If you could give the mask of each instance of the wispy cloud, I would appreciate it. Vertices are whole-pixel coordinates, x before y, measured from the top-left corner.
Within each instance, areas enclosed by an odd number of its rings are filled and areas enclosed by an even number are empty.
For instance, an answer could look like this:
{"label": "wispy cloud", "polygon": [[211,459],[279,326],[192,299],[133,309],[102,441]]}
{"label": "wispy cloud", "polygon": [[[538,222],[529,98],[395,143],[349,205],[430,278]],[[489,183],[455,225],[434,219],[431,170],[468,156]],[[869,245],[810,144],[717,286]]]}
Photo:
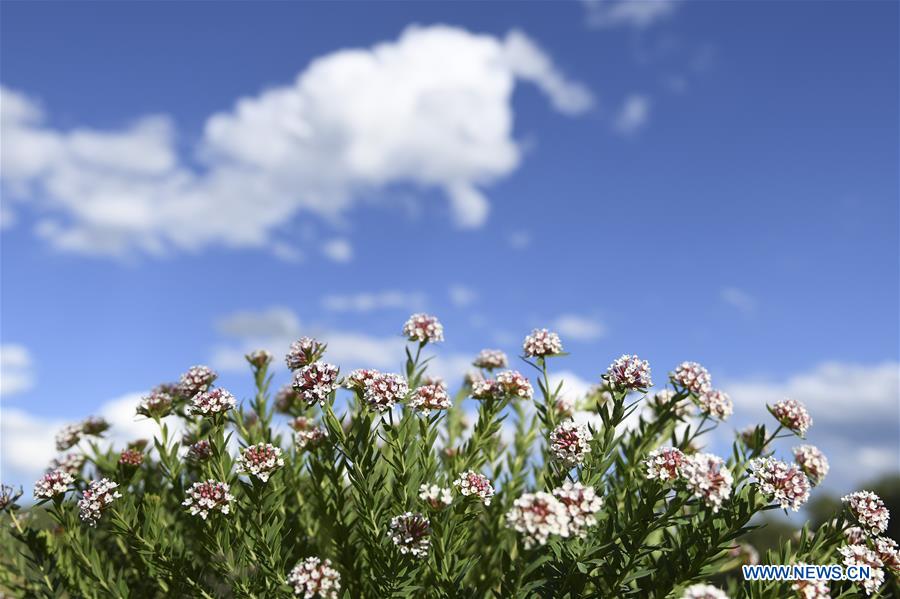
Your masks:
{"label": "wispy cloud", "polygon": [[[119,129],[99,130],[83,127],[65,130],[52,126],[39,101],[17,91],[2,87],[2,180],[4,188],[4,223],[14,222],[11,211],[42,202],[36,233],[57,249],[99,255],[162,254],[180,250],[192,251],[213,245],[266,249],[293,260],[298,252],[279,238],[278,229],[298,214],[313,214],[326,224],[338,220],[361,199],[386,186],[407,183],[443,191],[458,226],[479,228],[487,218],[490,205],[482,189],[518,169],[522,150],[513,135],[513,91],[518,82],[536,85],[562,115],[580,115],[592,106],[592,97],[587,88],[565,76],[543,49],[521,32],[513,31],[501,38],[447,26],[413,27],[406,29],[397,39],[365,48],[341,50],[316,58],[293,82],[239,100],[232,110],[209,115],[195,153],[202,162],[200,169],[181,157],[174,119],[166,115],[144,116]],[[330,258],[343,262],[353,256],[346,241],[334,240],[323,248]]]}
{"label": "wispy cloud", "polygon": [[30,390],[34,384],[34,367],[32,357],[29,351],[25,346],[17,344],[2,344],[0,348],[0,396],[5,397]]}
{"label": "wispy cloud", "polygon": [[751,314],[755,312],[757,308],[757,302],[755,298],[748,293],[736,287],[725,287],[720,292],[720,297],[724,302],[745,314]]}
{"label": "wispy cloud", "polygon": [[678,0],[583,0],[586,12],[587,22],[589,26],[597,28],[631,27],[637,29],[644,29],[673,15],[678,7]]}
{"label": "wispy cloud", "polygon": [[607,331],[606,325],[596,318],[589,316],[574,314],[564,314],[553,320],[553,326],[560,335],[565,339],[572,339],[578,341],[591,341],[601,338],[606,335]]}
{"label": "wispy cloud", "polygon": [[354,254],[352,245],[348,240],[341,238],[335,238],[324,243],[322,247],[323,253],[330,259],[336,262],[343,263],[351,262]]}
{"label": "wispy cloud", "polygon": [[459,307],[465,307],[470,305],[476,301],[478,297],[477,292],[473,289],[464,285],[457,284],[450,287],[449,292],[450,299],[453,304]]}
{"label": "wispy cloud", "polygon": [[638,94],[632,94],[626,98],[617,113],[613,121],[613,128],[619,133],[626,136],[635,134],[646,126],[649,120],[651,106],[651,102],[649,96]]}
{"label": "wispy cloud", "polygon": [[324,309],[335,312],[355,312],[364,313],[379,310],[399,310],[414,311],[422,309],[426,302],[426,295],[421,292],[408,292],[393,290],[374,292],[366,292],[351,294],[334,294],[323,297],[321,303]]}

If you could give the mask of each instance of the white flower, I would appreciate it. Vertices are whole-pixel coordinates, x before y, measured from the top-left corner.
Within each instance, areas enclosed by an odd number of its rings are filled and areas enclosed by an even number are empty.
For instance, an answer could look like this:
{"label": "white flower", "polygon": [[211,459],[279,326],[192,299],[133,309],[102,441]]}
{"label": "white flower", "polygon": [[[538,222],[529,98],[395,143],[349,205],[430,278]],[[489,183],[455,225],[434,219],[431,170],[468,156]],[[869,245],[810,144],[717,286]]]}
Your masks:
{"label": "white flower", "polygon": [[550,450],[554,457],[569,466],[583,463],[585,456],[591,451],[590,442],[593,438],[587,424],[579,424],[571,419],[560,424],[550,434]]}
{"label": "white flower", "polygon": [[255,476],[263,482],[267,482],[273,472],[284,465],[284,461],[281,448],[268,443],[257,443],[259,444],[249,446],[244,449],[236,461],[236,471]]}
{"label": "white flower", "polygon": [[331,393],[337,389],[339,369],[334,365],[323,362],[314,362],[294,371],[292,384],[294,389],[308,405],[318,404],[323,405]]}
{"label": "white flower", "polygon": [[862,528],[872,534],[883,534],[887,528],[889,517],[889,511],[880,497],[871,491],[857,491],[842,498],[842,502],[846,504]]}
{"label": "white flower", "polygon": [[448,394],[446,388],[443,384],[429,384],[418,387],[415,391],[409,403],[410,407],[416,410],[427,414],[433,411],[438,411],[450,408],[452,404]]}
{"label": "white flower", "polygon": [[756,480],[756,484],[767,498],[775,501],[784,509],[791,509],[796,512],[809,498],[810,482],[797,465],[790,465],[771,457],[752,459],[748,465],[748,470]]}
{"label": "white flower", "polygon": [[481,500],[486,506],[490,504],[495,491],[490,480],[485,476],[470,470],[459,475],[454,484],[463,496],[474,496]]}
{"label": "white flower", "polygon": [[695,497],[703,501],[717,513],[723,502],[731,496],[733,478],[729,470],[724,467],[724,459],[705,452],[686,456],[681,467],[682,476],[688,489]]}
{"label": "white flower", "polygon": [[733,413],[733,405],[732,401],[728,395],[722,391],[714,389],[700,394],[697,399],[701,412],[719,420],[724,421],[728,419]]}
{"label": "white flower", "polygon": [[443,331],[443,327],[439,320],[435,316],[423,313],[417,313],[410,316],[404,325],[402,331],[405,336],[411,341],[417,341],[420,343],[432,343],[444,341]]}
{"label": "white flower", "polygon": [[643,462],[646,469],[646,478],[653,480],[658,480],[662,482],[675,480],[680,477],[682,463],[685,461],[685,455],[679,449],[672,447],[666,447],[653,450]]}
{"label": "white flower", "polygon": [[560,338],[557,333],[552,332],[545,328],[541,329],[534,329],[525,339],[523,343],[523,350],[526,357],[546,357],[562,353],[563,347]]}
{"label": "white flower", "polygon": [[645,360],[641,360],[637,355],[633,355],[623,354],[609,366],[605,378],[611,387],[621,389],[645,389],[653,386],[649,363]]}
{"label": "white flower", "polygon": [[208,367],[200,365],[192,367],[181,376],[178,386],[178,393],[183,397],[188,399],[193,397],[197,394],[207,390],[217,377],[217,373]]}
{"label": "white flower", "polygon": [[59,468],[46,473],[35,483],[33,494],[36,499],[51,499],[57,495],[63,494],[68,491],[69,487],[74,481],[74,477],[66,470]]}
{"label": "white flower", "polygon": [[326,346],[315,339],[308,337],[303,337],[298,340],[291,343],[288,352],[285,357],[285,362],[288,368],[293,371],[318,361],[324,354]]}
{"label": "white flower", "polygon": [[705,584],[697,584],[687,587],[681,597],[681,599],[729,599],[726,593],[714,586]]}
{"label": "white flower", "polygon": [[432,484],[421,484],[419,491],[419,498],[428,504],[433,510],[440,510],[450,505],[452,501],[451,489]]}
{"label": "white flower", "polygon": [[396,403],[403,400],[409,390],[407,382],[405,378],[397,374],[391,373],[378,373],[366,387],[363,393],[363,400],[367,403],[369,407],[379,412],[384,412],[391,409]]}
{"label": "white flower", "polygon": [[522,399],[531,400],[533,397],[533,388],[529,380],[518,371],[511,370],[507,370],[497,374],[496,378],[496,382],[502,390],[505,395],[517,399]]}
{"label": "white flower", "polygon": [[476,367],[491,370],[501,368],[506,368],[508,364],[508,359],[506,355],[503,351],[494,349],[483,349],[476,357],[472,364]]}
{"label": "white flower", "polygon": [[236,400],[230,392],[220,388],[217,388],[196,394],[191,400],[190,413],[193,415],[205,415],[223,413],[236,407]]}
{"label": "white flower", "polygon": [[294,594],[305,599],[312,599],[316,597],[323,599],[339,599],[341,586],[340,581],[340,574],[333,568],[330,560],[322,560],[317,557],[309,557],[298,563],[287,576],[287,583],[294,588]]}
{"label": "white flower", "polygon": [[545,492],[525,493],[514,501],[513,507],[506,514],[507,526],[522,534],[525,548],[546,544],[551,535],[566,537],[570,536],[570,519],[567,506],[550,494]]}
{"label": "white flower", "polygon": [[72,424],[64,426],[57,434],[55,438],[56,448],[59,451],[64,451],[76,445],[81,439],[83,431],[82,424]]}
{"label": "white flower", "polygon": [[80,518],[91,526],[95,526],[102,514],[114,500],[123,496],[116,490],[118,484],[106,478],[96,481],[92,481],[89,486],[83,493],[82,498],[78,503],[80,511]]}
{"label": "white flower", "polygon": [[200,515],[205,521],[210,512],[217,511],[226,516],[230,513],[230,506],[235,497],[229,493],[230,489],[228,484],[210,479],[204,482],[195,482],[186,492],[186,498],[181,504],[189,508],[191,515]]}
{"label": "white flower", "polygon": [[787,399],[778,402],[769,409],[778,422],[802,438],[806,433],[813,423],[812,419],[806,408],[801,402],[791,399]]}
{"label": "white flower", "polygon": [[812,445],[801,445],[793,449],[795,460],[799,467],[807,476],[813,486],[819,485],[825,478],[829,470],[829,463],[825,455],[816,447]]}
{"label": "white flower", "polygon": [[711,389],[711,377],[707,369],[698,363],[687,361],[681,363],[670,376],[670,379],[675,386],[690,392],[696,395],[699,395]]}
{"label": "white flower", "polygon": [[588,528],[592,527],[597,524],[596,515],[602,507],[603,502],[601,497],[597,496],[594,488],[589,486],[585,487],[580,483],[574,483],[567,480],[562,486],[553,490],[553,494],[559,501],[565,505],[569,516],[569,526],[571,534],[578,537],[585,537]]}
{"label": "white flower", "polygon": [[429,519],[423,515],[418,513],[407,512],[393,518],[390,523],[389,535],[392,541],[399,549],[402,554],[409,554],[417,558],[426,558],[430,545],[431,528]]}
{"label": "white flower", "polygon": [[871,568],[870,573],[870,578],[861,581],[867,595],[874,594],[883,583],[885,578],[883,569],[884,564],[877,554],[866,546],[867,545],[850,545],[841,547],[838,551],[843,557],[843,564],[846,566],[867,566]]}

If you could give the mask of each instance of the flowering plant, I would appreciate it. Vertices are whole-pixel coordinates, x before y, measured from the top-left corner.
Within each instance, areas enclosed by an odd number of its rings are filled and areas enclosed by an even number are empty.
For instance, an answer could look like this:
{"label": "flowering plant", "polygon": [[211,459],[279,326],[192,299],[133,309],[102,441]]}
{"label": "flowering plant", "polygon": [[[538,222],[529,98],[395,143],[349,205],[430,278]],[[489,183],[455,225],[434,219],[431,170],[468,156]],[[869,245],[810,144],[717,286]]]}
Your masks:
{"label": "flowering plant", "polygon": [[[176,384],[161,385],[142,399],[135,412],[159,424],[153,443],[106,450],[83,437],[103,435],[106,423],[93,419],[65,428],[57,440],[62,455],[33,487],[36,505],[24,511],[16,504],[20,494],[3,486],[0,507],[8,521],[0,538],[0,591],[22,597],[577,597],[842,597],[877,593],[898,574],[897,543],[883,536],[889,515],[881,499],[871,491],[849,494],[837,518],[767,556],[770,563],[870,565],[875,574],[867,581],[750,582],[721,576],[735,567],[735,555],[753,555],[740,544],[756,515],[772,509],[799,509],[829,471],[826,456],[808,443],[788,451],[775,445],[779,438],[807,435],[813,421],[800,402],[784,400],[770,409],[775,420],[736,435],[727,456],[706,452],[699,444],[733,412],[729,395],[712,387],[710,372],[694,361],[675,366],[666,386],[652,391],[651,364],[630,353],[614,359],[584,399],[561,396],[561,385],[551,383],[551,365],[565,356],[558,334],[538,328],[523,341],[522,361],[535,372],[508,370],[508,357],[498,350],[482,350],[458,392],[429,376],[426,352],[444,337],[444,328],[434,315],[414,314],[401,329],[410,344],[405,365],[398,374],[359,369],[342,377],[340,368],[325,361],[327,345],[306,337],[292,345],[284,362],[292,372],[292,385],[271,394],[273,355],[263,350],[246,355],[257,392],[244,403],[216,384],[217,374],[203,365],[190,368]],[[468,413],[474,413],[474,426],[467,430]]]}

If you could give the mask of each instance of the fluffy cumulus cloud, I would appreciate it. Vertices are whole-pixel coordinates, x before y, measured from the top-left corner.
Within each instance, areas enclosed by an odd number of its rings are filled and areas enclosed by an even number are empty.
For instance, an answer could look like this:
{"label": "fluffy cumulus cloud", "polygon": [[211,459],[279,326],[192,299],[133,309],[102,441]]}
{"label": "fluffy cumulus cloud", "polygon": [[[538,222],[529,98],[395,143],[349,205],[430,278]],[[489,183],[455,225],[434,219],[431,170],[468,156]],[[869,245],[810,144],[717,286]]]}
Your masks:
{"label": "fluffy cumulus cloud", "polygon": [[[4,407],[0,430],[0,464],[3,474],[4,482],[28,485],[39,477],[53,459],[58,456],[55,446],[55,435],[65,425],[71,423],[60,419],[38,416],[19,408]],[[104,441],[99,444],[104,449],[110,446],[120,449],[125,447],[128,442],[140,439],[152,439],[158,432],[158,428],[152,420],[136,416],[135,409],[143,393],[129,393],[101,405],[93,415],[103,417],[112,425],[104,435]],[[178,424],[168,418],[170,429]]]}
{"label": "fluffy cumulus cloud", "polygon": [[678,7],[678,0],[583,0],[589,26],[603,29],[619,27],[629,27],[637,29],[644,29],[673,15]]}
{"label": "fluffy cumulus cloud", "polygon": [[[772,420],[765,406],[785,398],[797,399],[807,406],[815,422],[808,434],[808,442],[818,446],[827,454],[833,469],[824,485],[839,491],[846,491],[881,474],[900,472],[900,442],[897,435],[897,424],[900,419],[900,364],[891,361],[881,364],[868,365],[841,363],[825,363],[807,372],[799,373],[781,381],[730,381],[722,384],[735,401],[734,425],[740,426],[758,423],[772,424]],[[785,455],[789,458],[792,445],[789,441],[781,441]]]}
{"label": "fluffy cumulus cloud", "polygon": [[[40,102],[18,91],[2,88],[2,178],[6,200],[3,223],[11,223],[24,203],[39,203],[36,233],[59,249],[107,255],[195,250],[214,244],[235,247],[264,247],[296,259],[296,253],[278,239],[279,228],[299,214],[313,214],[330,223],[339,220],[361,197],[378,197],[373,192],[394,184],[439,189],[447,197],[454,220],[461,227],[478,227],[486,221],[490,207],[483,190],[494,181],[511,174],[520,164],[521,148],[513,137],[513,91],[519,81],[537,85],[558,112],[574,116],[589,109],[593,100],[587,88],[566,78],[543,49],[521,32],[513,31],[503,38],[476,34],[450,26],[409,27],[396,40],[361,49],[340,50],[313,60],[292,82],[239,100],[232,109],[209,116],[195,152],[200,168],[178,154],[174,121],[168,116],[146,116],[118,130],[102,131],[86,128],[63,130],[52,126]],[[334,260],[347,261],[353,250],[341,239],[330,241],[323,251]]]}
{"label": "fluffy cumulus cloud", "polygon": [[27,348],[18,344],[2,344],[0,348],[0,396],[5,397],[26,391],[32,388],[34,384],[33,363],[31,355]]}

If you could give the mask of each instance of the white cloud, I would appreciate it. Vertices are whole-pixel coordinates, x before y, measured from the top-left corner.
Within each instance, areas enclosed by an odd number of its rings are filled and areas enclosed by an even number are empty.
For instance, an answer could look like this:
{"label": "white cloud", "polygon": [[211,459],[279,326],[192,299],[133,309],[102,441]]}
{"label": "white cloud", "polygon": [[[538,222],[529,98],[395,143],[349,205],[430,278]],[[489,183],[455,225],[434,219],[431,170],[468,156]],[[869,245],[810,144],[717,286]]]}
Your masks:
{"label": "white cloud", "polygon": [[519,250],[523,250],[530,246],[532,239],[530,232],[526,231],[518,231],[511,233],[508,237],[508,242],[513,249]]}
{"label": "white cloud", "polygon": [[465,307],[470,305],[476,301],[478,297],[477,292],[473,289],[464,285],[457,284],[450,287],[449,292],[450,299],[453,304],[459,307]]}
{"label": "white cloud", "polygon": [[607,331],[606,325],[593,317],[574,314],[564,314],[553,320],[553,326],[560,335],[565,339],[572,339],[580,341],[589,341],[599,339],[606,335]]}
{"label": "white cloud", "polygon": [[746,292],[736,287],[726,287],[720,291],[720,298],[726,303],[745,314],[750,314],[756,311],[757,306],[757,302],[755,298]]}
{"label": "white cloud", "polygon": [[[303,335],[312,336],[328,344],[326,359],[339,366],[345,372],[361,367],[374,368],[399,372],[405,363],[405,353],[406,341],[399,332],[402,322],[398,322],[397,335],[379,336],[352,330],[335,329],[302,323],[293,312],[285,308],[272,308],[256,312],[239,312],[221,319],[216,326],[218,331],[231,340],[213,348],[210,364],[219,371],[244,372],[247,367],[244,355],[253,349],[268,349],[276,355],[275,368],[281,368],[281,357],[285,355],[290,343]],[[431,352],[436,356],[429,366],[432,373],[445,377],[451,385],[459,381],[471,362],[471,356],[457,353],[442,352],[440,346],[435,346]]]}
{"label": "white cloud", "polygon": [[645,127],[649,119],[651,104],[650,99],[646,95],[632,94],[627,97],[624,101],[613,121],[613,128],[622,135],[631,135],[636,133],[641,129]]}
{"label": "white cloud", "polygon": [[342,238],[335,238],[324,243],[322,247],[323,253],[330,259],[336,262],[342,263],[346,263],[352,260],[353,256],[353,248],[349,241]]}
{"label": "white cloud", "polygon": [[378,292],[367,292],[345,295],[334,294],[323,297],[321,303],[326,310],[336,312],[355,312],[364,313],[379,310],[407,310],[411,312],[422,309],[425,303],[425,295],[420,292],[405,292],[393,290]]}
{"label": "white cloud", "polygon": [[600,28],[610,28],[626,26],[638,29],[644,29],[674,14],[677,8],[678,0],[582,0],[586,10],[588,24],[593,27]]}
{"label": "white cloud", "polygon": [[[39,102],[18,92],[2,87],[2,172],[6,211],[27,203],[41,203],[32,209],[43,216],[34,231],[57,249],[102,255],[161,254],[179,250],[195,251],[211,245],[272,249],[277,255],[295,259],[298,252],[279,239],[278,227],[304,213],[334,222],[370,193],[390,185],[405,184],[444,191],[458,226],[475,227],[484,224],[490,208],[483,189],[518,169],[522,150],[513,136],[513,92],[517,82],[533,82],[562,114],[578,115],[592,106],[591,94],[585,87],[566,78],[543,50],[521,32],[512,31],[504,38],[474,34],[454,26],[409,27],[395,40],[364,49],[340,50],[313,60],[292,82],[239,100],[233,109],[209,116],[196,151],[201,167],[178,155],[174,122],[167,116],[146,116],[119,130],[101,131],[85,128],[62,130],[49,125]],[[349,259],[346,242],[332,242],[328,254],[339,260]]]}
{"label": "white cloud", "polygon": [[[51,460],[59,455],[55,448],[55,435],[67,422],[60,419],[42,417],[18,408],[4,407],[0,424],[0,463],[2,467],[4,482],[28,485],[39,477]],[[104,417],[112,426],[104,435],[105,440],[99,444],[103,450],[108,447],[123,448],[128,442],[140,439],[151,439],[158,434],[158,426],[151,420],[136,416],[135,409],[141,397],[142,393],[129,393],[105,403],[92,415]],[[177,436],[178,423],[169,418],[167,422]]]}
{"label": "white cloud", "polygon": [[34,385],[33,362],[31,354],[27,348],[18,344],[2,344],[0,348],[0,396],[4,397],[30,390]]}
{"label": "white cloud", "polygon": [[[823,364],[807,372],[799,373],[781,381],[731,381],[722,386],[735,401],[735,426],[762,422],[771,427],[772,419],[765,406],[785,398],[797,399],[807,406],[815,422],[808,434],[808,442],[820,447],[829,458],[833,469],[824,485],[842,492],[886,472],[893,473],[900,471],[900,371],[900,364],[893,362],[869,365],[834,363]],[[794,444],[787,440],[781,442],[779,454],[790,457],[790,448],[800,443],[799,439]]]}

